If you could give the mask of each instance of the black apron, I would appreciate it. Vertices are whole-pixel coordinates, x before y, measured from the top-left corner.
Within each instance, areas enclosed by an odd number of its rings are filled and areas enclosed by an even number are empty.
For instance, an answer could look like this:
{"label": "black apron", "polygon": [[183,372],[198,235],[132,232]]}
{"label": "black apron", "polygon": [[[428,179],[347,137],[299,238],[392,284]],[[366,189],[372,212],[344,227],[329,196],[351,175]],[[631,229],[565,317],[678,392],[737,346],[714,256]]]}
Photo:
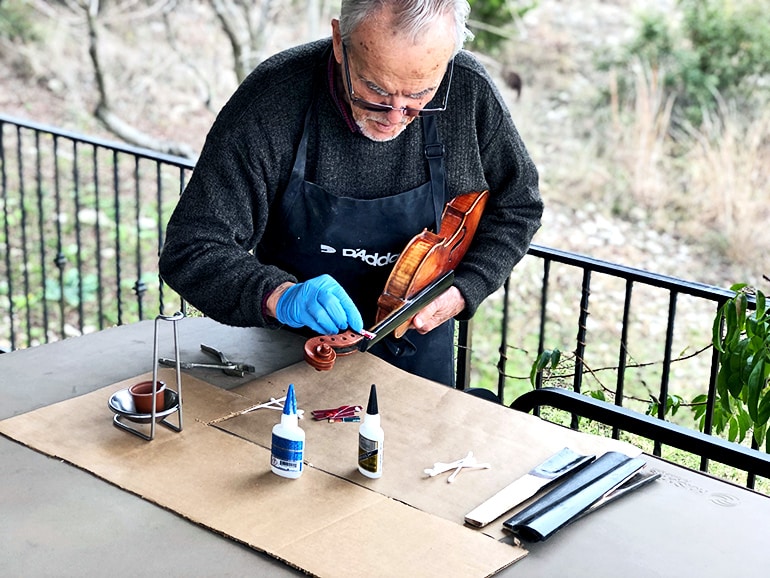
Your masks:
{"label": "black apron", "polygon": [[[431,180],[414,189],[378,199],[364,200],[332,195],[318,185],[305,180],[308,128],[312,104],[306,115],[303,133],[296,155],[291,177],[275,214],[280,214],[280,219],[274,219],[257,250],[261,262],[275,265],[292,274],[302,281],[327,273],[336,279],[348,293],[361,312],[365,329],[374,325],[377,301],[399,254],[413,237],[427,227],[437,231],[446,198],[443,147],[439,142],[435,117],[422,117],[426,159]],[[451,319],[424,336],[410,329],[402,339],[386,338],[371,348],[369,352],[410,373],[449,385],[454,386],[454,323]]]}

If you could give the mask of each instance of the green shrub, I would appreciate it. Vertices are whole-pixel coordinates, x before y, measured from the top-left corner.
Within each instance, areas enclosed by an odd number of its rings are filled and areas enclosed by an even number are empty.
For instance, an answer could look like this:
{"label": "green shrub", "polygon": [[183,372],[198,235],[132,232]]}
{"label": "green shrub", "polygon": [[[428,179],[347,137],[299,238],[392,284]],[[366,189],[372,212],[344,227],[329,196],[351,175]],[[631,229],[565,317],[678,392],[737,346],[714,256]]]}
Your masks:
{"label": "green shrub", "polygon": [[507,39],[514,35],[509,25],[537,6],[537,0],[468,0],[471,7],[471,20],[468,27],[473,31],[475,37],[471,45],[473,49],[488,53],[493,52]]}
{"label": "green shrub", "polygon": [[24,42],[37,40],[38,36],[32,21],[33,21],[32,10],[28,3],[17,0],[0,1],[0,37],[15,42]]}
{"label": "green shrub", "polygon": [[[600,64],[601,68],[615,67],[621,71],[619,86],[621,93],[624,88],[622,70],[630,71],[634,61],[639,60],[663,74],[666,89],[677,96],[675,110],[678,115],[698,125],[704,110],[716,111],[716,93],[750,107],[757,90],[768,90],[761,80],[770,73],[770,22],[763,0],[746,0],[740,3],[727,0],[679,0],[678,4],[682,17],[678,24],[667,15],[654,12],[641,15],[637,35],[614,59]],[[625,82],[629,87],[633,81],[630,73]]]}

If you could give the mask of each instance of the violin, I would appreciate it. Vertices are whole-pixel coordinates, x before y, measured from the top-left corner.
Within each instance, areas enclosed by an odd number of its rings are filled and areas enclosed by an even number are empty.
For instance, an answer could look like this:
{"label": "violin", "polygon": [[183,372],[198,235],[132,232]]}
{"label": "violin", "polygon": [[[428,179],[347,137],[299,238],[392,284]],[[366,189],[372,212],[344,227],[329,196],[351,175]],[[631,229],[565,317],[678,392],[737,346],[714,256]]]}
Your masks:
{"label": "violin", "polygon": [[443,211],[439,231],[434,233],[425,229],[410,241],[400,255],[393,268],[378,300],[375,326],[360,333],[349,330],[339,334],[317,336],[305,341],[304,359],[318,371],[331,369],[337,356],[367,350],[383,337],[392,332],[399,339],[408,329],[414,316],[432,301],[452,285],[455,269],[469,248],[477,228],[488,197],[488,190],[461,195],[449,201]]}

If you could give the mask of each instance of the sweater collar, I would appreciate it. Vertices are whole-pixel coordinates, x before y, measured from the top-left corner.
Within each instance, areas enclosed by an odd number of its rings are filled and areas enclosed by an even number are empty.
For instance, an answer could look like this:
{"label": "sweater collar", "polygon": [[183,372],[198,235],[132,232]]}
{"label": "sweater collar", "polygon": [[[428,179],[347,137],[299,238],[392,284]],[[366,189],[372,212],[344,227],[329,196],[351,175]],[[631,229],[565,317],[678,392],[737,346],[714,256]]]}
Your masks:
{"label": "sweater collar", "polygon": [[341,97],[339,89],[342,83],[336,81],[339,77],[338,66],[334,57],[333,49],[330,53],[327,66],[327,83],[330,95],[337,109],[340,113],[346,125],[352,133],[361,133],[360,129],[354,119],[349,105],[345,99]]}

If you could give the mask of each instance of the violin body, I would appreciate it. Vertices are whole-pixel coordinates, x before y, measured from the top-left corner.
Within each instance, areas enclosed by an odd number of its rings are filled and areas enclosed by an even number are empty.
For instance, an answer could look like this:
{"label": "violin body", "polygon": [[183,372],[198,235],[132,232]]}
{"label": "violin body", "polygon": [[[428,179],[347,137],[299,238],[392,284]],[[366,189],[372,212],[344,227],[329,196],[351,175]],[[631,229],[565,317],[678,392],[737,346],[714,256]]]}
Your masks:
{"label": "violin body", "polygon": [[[439,232],[434,233],[426,229],[411,240],[400,255],[392,270],[384,289],[378,300],[376,320],[378,326],[404,307],[410,305],[410,300],[456,268],[469,248],[481,218],[488,196],[488,190],[458,196],[448,202],[443,211]],[[332,368],[337,355],[348,355],[359,350],[358,346],[365,337],[349,330],[337,335],[315,337],[308,340],[304,348],[305,360],[318,370],[327,370]],[[414,316],[427,304],[422,299],[407,319],[392,332],[398,339],[407,331]]]}
{"label": "violin body", "polygon": [[[436,279],[448,272],[454,270],[466,253],[475,233],[486,203],[488,191],[464,194],[453,199],[444,207],[439,233],[432,233],[426,229],[411,240],[399,257],[378,300],[376,322],[380,322]],[[396,330],[394,334],[397,338],[401,337],[409,327],[409,321]]]}

